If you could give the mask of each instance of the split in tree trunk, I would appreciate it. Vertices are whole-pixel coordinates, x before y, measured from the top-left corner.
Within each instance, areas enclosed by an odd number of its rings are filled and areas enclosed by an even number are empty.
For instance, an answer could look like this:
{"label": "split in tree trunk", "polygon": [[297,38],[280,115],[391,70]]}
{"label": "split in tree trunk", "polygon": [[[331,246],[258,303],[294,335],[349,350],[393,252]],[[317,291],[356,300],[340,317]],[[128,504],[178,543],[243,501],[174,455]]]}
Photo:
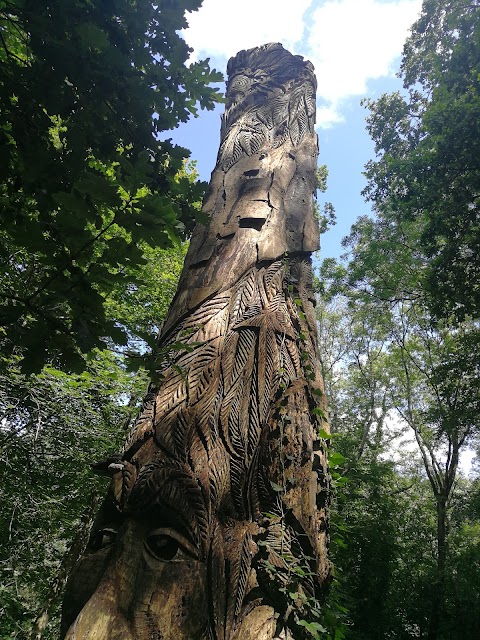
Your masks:
{"label": "split in tree trunk", "polygon": [[329,488],[325,443],[319,434],[325,428],[323,388],[319,367],[315,316],[313,310],[311,254],[320,244],[313,204],[318,147],[314,126],[316,82],[312,65],[286,51],[277,43],[238,53],[228,64],[227,107],[222,121],[221,144],[204,209],[211,221],[194,232],[177,293],[160,338],[162,348],[183,340],[185,348],[172,352],[172,360],[149,391],[124,451],[110,467],[113,476],[110,490],[92,530],[89,546],[69,580],[63,609],[63,633],[68,639],[265,640],[306,636],[301,621],[317,614],[331,573],[327,553],[327,515]]}

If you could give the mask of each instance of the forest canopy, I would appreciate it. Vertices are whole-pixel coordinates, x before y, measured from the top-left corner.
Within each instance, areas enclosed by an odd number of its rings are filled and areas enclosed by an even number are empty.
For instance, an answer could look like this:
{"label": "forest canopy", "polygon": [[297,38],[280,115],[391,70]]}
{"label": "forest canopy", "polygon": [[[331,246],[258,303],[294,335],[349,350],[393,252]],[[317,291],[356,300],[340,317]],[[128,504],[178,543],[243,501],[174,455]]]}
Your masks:
{"label": "forest canopy", "polygon": [[84,355],[108,343],[127,344],[127,330],[106,314],[106,301],[115,287],[138,284],[139,271],[145,263],[144,247],[167,248],[179,243],[193,227],[205,186],[184,173],[183,162],[190,152],[158,137],[197,113],[197,107],[212,109],[221,96],[212,83],[222,80],[222,74],[211,70],[206,60],[188,64],[190,50],[178,32],[187,25],[185,13],[199,8],[200,1],[161,2],[86,0],[0,0],[0,182],[1,263],[0,304],[2,354],[19,356],[24,372],[38,372],[47,361],[65,369],[80,371],[85,365]]}
{"label": "forest canopy", "polygon": [[[480,634],[480,546],[478,465],[480,413],[479,253],[480,231],[480,169],[478,164],[480,137],[480,7],[478,2],[424,0],[420,16],[405,44],[400,70],[404,90],[367,101],[367,129],[375,145],[376,157],[366,164],[367,186],[364,193],[375,214],[357,219],[344,243],[348,258],[342,263],[325,259],[321,269],[320,342],[336,448],[345,458],[341,470],[344,488],[338,492],[337,515],[343,530],[336,553],[341,595],[350,612],[348,638],[427,638],[431,640],[474,638]],[[468,478],[461,469],[462,456],[477,454],[475,473]]]}

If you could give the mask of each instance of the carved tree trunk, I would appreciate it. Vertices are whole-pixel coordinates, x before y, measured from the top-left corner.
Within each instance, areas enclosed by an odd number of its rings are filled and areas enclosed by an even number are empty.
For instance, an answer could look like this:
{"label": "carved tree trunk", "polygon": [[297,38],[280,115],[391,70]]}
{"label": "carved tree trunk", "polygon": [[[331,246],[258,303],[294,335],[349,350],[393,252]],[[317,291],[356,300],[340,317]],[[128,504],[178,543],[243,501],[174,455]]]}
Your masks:
{"label": "carved tree trunk", "polygon": [[220,149],[204,210],[210,218],[209,225],[196,227],[181,279],[160,339],[162,347],[182,339],[186,348],[172,353],[172,363],[161,372],[161,383],[151,386],[120,460],[109,467],[113,476],[110,491],[95,523],[87,550],[70,578],[64,603],[63,632],[68,639],[257,640],[306,637],[302,620],[315,620],[330,574],[327,552],[327,513],[329,486],[324,442],[321,437],[324,405],[316,342],[316,323],[313,311],[311,252],[318,248],[318,231],[313,206],[318,145],[314,129],[316,81],[311,64],[285,50],[278,43],[240,52],[228,65],[227,107],[223,117]]}

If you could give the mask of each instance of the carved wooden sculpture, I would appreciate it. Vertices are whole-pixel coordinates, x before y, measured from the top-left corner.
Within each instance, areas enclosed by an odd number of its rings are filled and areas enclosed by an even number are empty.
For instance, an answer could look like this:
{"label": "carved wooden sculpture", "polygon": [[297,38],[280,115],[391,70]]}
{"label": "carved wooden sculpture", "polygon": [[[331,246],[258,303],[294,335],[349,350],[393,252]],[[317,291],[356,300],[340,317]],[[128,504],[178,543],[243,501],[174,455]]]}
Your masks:
{"label": "carved wooden sculpture", "polygon": [[326,512],[329,488],[324,442],[321,438],[323,394],[317,356],[315,319],[312,303],[311,252],[317,249],[319,240],[313,205],[318,144],[314,129],[316,80],[310,63],[286,51],[277,43],[238,53],[228,64],[227,107],[222,121],[221,144],[204,211],[210,216],[209,226],[195,229],[177,293],[162,332],[161,346],[183,340],[189,346],[172,354],[172,362],[162,373],[159,385],[151,385],[129,439],[118,462],[111,464],[112,484],[91,535],[89,545],[68,583],[63,615],[63,633],[68,639],[264,640],[307,637],[302,620],[314,620],[329,577]]}

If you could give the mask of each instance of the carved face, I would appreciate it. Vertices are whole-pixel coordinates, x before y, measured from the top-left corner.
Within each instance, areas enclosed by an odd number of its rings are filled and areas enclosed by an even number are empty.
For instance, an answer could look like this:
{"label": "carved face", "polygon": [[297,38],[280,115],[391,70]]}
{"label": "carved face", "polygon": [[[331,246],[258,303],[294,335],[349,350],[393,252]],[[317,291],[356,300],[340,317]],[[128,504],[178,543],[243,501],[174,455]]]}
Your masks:
{"label": "carved face", "polygon": [[268,75],[266,72],[260,69],[261,70],[240,73],[234,76],[228,83],[227,96],[227,109],[234,105],[240,104],[250,93],[254,93],[256,91],[266,90]]}
{"label": "carved face", "polygon": [[176,528],[159,525],[154,516],[147,520],[124,519],[107,507],[94,528],[86,552],[69,581],[64,605],[63,632],[69,640],[100,640],[150,638],[183,640],[207,637],[208,619],[206,597],[206,566],[197,557],[193,545]]}

